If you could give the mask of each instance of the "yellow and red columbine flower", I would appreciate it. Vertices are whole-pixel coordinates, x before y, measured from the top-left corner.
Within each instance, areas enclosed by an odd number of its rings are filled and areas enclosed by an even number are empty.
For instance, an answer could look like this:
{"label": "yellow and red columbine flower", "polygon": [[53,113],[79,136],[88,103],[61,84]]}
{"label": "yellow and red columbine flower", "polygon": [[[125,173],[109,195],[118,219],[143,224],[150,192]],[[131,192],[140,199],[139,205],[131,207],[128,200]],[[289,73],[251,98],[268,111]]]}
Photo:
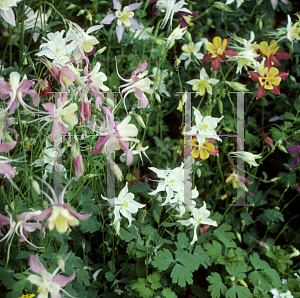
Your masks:
{"label": "yellow and red columbine flower", "polygon": [[280,94],[280,90],[279,86],[281,79],[284,79],[288,77],[288,73],[283,72],[279,72],[279,70],[271,65],[271,61],[266,59],[264,64],[265,68],[259,73],[255,72],[249,72],[251,79],[255,81],[260,83],[256,97],[257,99],[262,97],[266,92],[266,90],[268,90],[274,94],[276,94],[274,95]]}
{"label": "yellow and red columbine flower", "polygon": [[224,56],[225,55],[233,56],[237,56],[239,54],[234,50],[233,49],[225,50],[228,48],[231,38],[226,39],[222,41],[220,37],[216,36],[213,40],[213,43],[209,42],[206,45],[206,49],[209,53],[205,54],[203,59],[202,62],[213,61],[212,64],[212,68],[215,72],[216,71],[220,68],[221,61],[223,60],[227,63],[226,64],[230,66],[226,60]]}
{"label": "yellow and red columbine flower", "polygon": [[210,157],[208,156],[210,155],[215,155],[220,151],[214,147],[213,144],[215,140],[214,138],[205,139],[203,143],[203,139],[201,137],[199,138],[195,138],[191,141],[192,151],[192,156],[195,160],[196,161],[204,160]]}
{"label": "yellow and red columbine flower", "polygon": [[279,46],[277,46],[277,44],[276,40],[272,40],[269,46],[266,41],[264,41],[260,42],[259,49],[258,47],[257,52],[261,53],[263,55],[259,57],[264,57],[268,58],[265,60],[269,60],[273,62],[275,66],[280,66],[280,63],[278,59],[283,59],[287,60],[290,58],[289,54],[280,50],[279,51]]}

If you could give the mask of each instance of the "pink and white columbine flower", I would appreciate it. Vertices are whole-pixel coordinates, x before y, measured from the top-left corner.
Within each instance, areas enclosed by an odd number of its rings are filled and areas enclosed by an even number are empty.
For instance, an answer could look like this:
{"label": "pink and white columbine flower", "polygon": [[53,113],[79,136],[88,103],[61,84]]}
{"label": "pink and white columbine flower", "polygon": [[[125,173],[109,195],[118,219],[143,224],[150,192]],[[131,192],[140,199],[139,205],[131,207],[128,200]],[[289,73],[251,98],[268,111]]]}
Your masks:
{"label": "pink and white columbine flower", "polygon": [[141,108],[146,108],[148,104],[148,100],[144,93],[145,92],[149,94],[152,94],[153,92],[150,88],[150,84],[151,82],[149,78],[144,78],[148,73],[148,71],[146,71],[147,65],[147,61],[145,60],[142,64],[142,65],[137,67],[135,71],[133,71],[130,79],[128,80],[125,79],[120,76],[118,71],[117,64],[117,60],[116,63],[116,68],[118,76],[124,81],[128,82],[127,84],[121,85],[119,89],[122,87],[126,87],[122,90],[122,96],[125,92],[125,95],[123,99],[125,108],[127,110],[126,108],[125,101],[126,98],[129,93],[134,92],[135,98],[139,99],[139,103],[138,107]]}
{"label": "pink and white columbine flower", "polygon": [[0,0],[0,14],[6,22],[13,26],[14,28],[16,25],[15,20],[15,16],[12,7],[16,7],[18,2],[23,1],[21,0]]}
{"label": "pink and white columbine flower", "polygon": [[[97,128],[101,130],[97,131],[95,128],[89,127],[91,130],[101,135],[98,140],[96,145],[96,149],[89,152],[94,155],[98,154],[101,150],[102,153],[107,152],[113,152],[113,150],[118,150],[122,149],[126,155],[127,159],[126,164],[128,165],[132,163],[133,159],[133,155],[129,148],[129,141],[139,143],[139,139],[131,138],[137,136],[138,132],[136,126],[132,124],[128,124],[132,116],[127,115],[121,123],[113,120],[113,113],[111,113],[107,107],[103,106],[102,108],[104,113],[110,118],[107,121],[103,116],[103,122],[99,120],[102,125],[101,127],[95,126]],[[109,136],[113,133],[114,138]],[[108,127],[108,132],[106,131]]]}
{"label": "pink and white columbine flower", "polygon": [[52,205],[52,207],[47,209],[43,211],[38,215],[32,216],[33,219],[40,221],[47,217],[46,223],[44,227],[53,230],[54,226],[59,233],[65,233],[69,226],[79,225],[79,220],[77,219],[83,220],[88,218],[93,214],[81,214],[75,211],[74,209],[70,208],[68,203],[64,203],[64,197],[66,190],[68,186],[71,181],[69,181],[60,194],[58,198],[53,189],[47,182],[43,181],[47,186],[50,190],[53,196],[53,200],[47,193],[41,190],[39,191],[44,194],[48,199]]}
{"label": "pink and white columbine flower", "polygon": [[120,0],[113,0],[114,5],[114,9],[118,11],[114,12],[110,11],[111,13],[104,18],[101,22],[101,24],[111,24],[113,20],[117,18],[117,22],[116,31],[118,39],[119,44],[120,43],[124,30],[123,23],[126,27],[130,27],[136,30],[141,30],[141,29],[138,23],[133,17],[134,15],[133,10],[136,10],[139,6],[143,4],[143,2],[141,3],[134,3],[124,7],[123,11],[121,11],[122,7],[119,1]]}
{"label": "pink and white columbine flower", "polygon": [[[5,226],[9,229],[7,233],[0,241],[1,242],[7,238],[5,246],[9,240],[15,232],[20,238],[19,241],[22,243],[26,241],[28,243],[36,248],[41,248],[34,245],[34,244],[27,240],[29,233],[34,231],[37,229],[41,230],[43,228],[42,227],[41,223],[28,223],[27,221],[32,218],[33,218],[34,215],[38,215],[42,212],[40,210],[31,212],[24,212],[20,214],[17,215],[18,221],[19,222],[14,222],[12,215],[8,210],[8,206],[6,206],[5,209],[8,215],[9,216],[7,216],[0,214],[0,236],[3,236],[1,229],[4,225]],[[13,209],[14,206],[13,203],[11,203]]]}
{"label": "pink and white columbine flower", "polygon": [[10,72],[10,83],[0,79],[0,89],[3,94],[0,94],[0,98],[4,100],[9,97],[8,105],[6,109],[0,112],[0,118],[8,109],[10,115],[13,114],[20,104],[29,112],[32,113],[30,110],[36,110],[31,107],[27,105],[23,99],[23,97],[28,93],[31,97],[34,105],[37,106],[39,101],[38,94],[34,89],[30,89],[30,87],[33,87],[34,83],[33,81],[27,79],[27,76],[25,75],[20,83],[20,74],[16,72]]}
{"label": "pink and white columbine flower", "polygon": [[62,266],[63,266],[69,255],[66,258],[54,271],[51,275],[39,260],[37,256],[31,255],[29,259],[29,264],[31,271],[39,275],[30,274],[27,279],[33,284],[38,285],[38,290],[36,291],[40,294],[36,298],[47,298],[50,291],[50,293],[52,298],[61,298],[61,294],[58,292],[62,291],[69,296],[75,298],[77,298],[71,295],[63,289],[70,281],[74,280],[75,276],[75,271],[70,277],[66,277],[62,275],[57,275],[57,273]]}
{"label": "pink and white columbine flower", "polygon": [[[61,100],[61,105],[59,108],[55,108],[55,104],[50,102],[41,104],[48,113],[44,112],[43,113],[48,115],[43,117],[49,119],[41,128],[41,129],[50,122],[54,121],[52,128],[52,132],[50,138],[55,140],[61,133],[64,135],[68,132],[68,130],[72,130],[74,126],[78,124],[78,120],[76,112],[78,109],[77,103],[72,103],[68,106],[67,106],[71,101],[66,101],[67,93],[65,93]],[[30,121],[29,123],[34,121]]]}

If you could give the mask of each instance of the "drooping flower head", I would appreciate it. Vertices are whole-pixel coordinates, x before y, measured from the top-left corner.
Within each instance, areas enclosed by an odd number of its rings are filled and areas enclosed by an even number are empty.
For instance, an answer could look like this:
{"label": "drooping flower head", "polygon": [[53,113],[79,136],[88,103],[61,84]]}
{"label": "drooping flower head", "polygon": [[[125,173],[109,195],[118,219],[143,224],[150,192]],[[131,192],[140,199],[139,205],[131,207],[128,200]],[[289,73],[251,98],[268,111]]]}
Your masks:
{"label": "drooping flower head", "polygon": [[40,192],[46,196],[51,203],[52,207],[47,209],[43,211],[38,215],[32,216],[33,219],[41,221],[47,216],[47,219],[44,227],[52,230],[55,228],[60,233],[65,233],[69,226],[74,226],[80,224],[78,219],[83,220],[88,218],[93,214],[80,214],[70,207],[68,203],[64,203],[64,196],[67,188],[71,180],[70,180],[59,195],[58,198],[53,188],[45,181],[42,182],[50,189],[52,194],[52,198],[46,193],[40,189]]}
{"label": "drooping flower head", "polygon": [[31,255],[29,258],[29,264],[31,271],[39,275],[34,274],[30,274],[27,278],[31,283],[37,285],[39,289],[36,291],[40,294],[36,298],[48,298],[48,294],[50,293],[52,298],[60,298],[61,296],[60,291],[62,291],[69,296],[73,298],[77,298],[68,293],[63,289],[70,281],[74,280],[75,276],[75,271],[70,277],[66,277],[60,274],[58,275],[57,273],[62,267],[69,256],[69,254],[62,262],[54,271],[51,275],[44,266],[39,260],[37,256]]}
{"label": "drooping flower head", "polygon": [[291,140],[295,145],[296,146],[291,146],[287,148],[286,149],[286,150],[288,153],[297,155],[295,159],[292,161],[290,170],[292,170],[296,167],[300,160],[300,143],[295,140]]}

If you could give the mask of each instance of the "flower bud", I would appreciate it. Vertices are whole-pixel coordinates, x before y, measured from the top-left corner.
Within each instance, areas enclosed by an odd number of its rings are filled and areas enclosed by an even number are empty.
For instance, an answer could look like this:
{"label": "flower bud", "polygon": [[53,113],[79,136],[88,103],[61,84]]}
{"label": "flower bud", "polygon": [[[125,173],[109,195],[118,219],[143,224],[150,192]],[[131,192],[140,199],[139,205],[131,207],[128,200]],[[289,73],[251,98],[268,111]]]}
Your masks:
{"label": "flower bud", "polygon": [[242,91],[240,92],[248,91],[248,88],[247,90],[246,85],[236,82],[233,82],[225,81],[229,86],[235,90]]}
{"label": "flower bud", "polygon": [[80,155],[76,157],[73,157],[73,161],[74,169],[76,177],[79,177],[83,175],[84,171],[84,164],[83,157]]}
{"label": "flower bud", "polygon": [[103,47],[96,52],[95,54],[99,54],[99,55],[103,53],[107,48],[105,45],[104,47]]}
{"label": "flower bud", "polygon": [[179,103],[177,109],[177,111],[178,109],[181,113],[183,109],[182,103],[182,100],[180,98]]}
{"label": "flower bud", "polygon": [[40,195],[40,187],[37,181],[35,180],[31,177],[31,179],[32,185],[36,192]]}
{"label": "flower bud", "polygon": [[190,33],[191,32],[187,31],[186,30],[185,35],[189,42],[192,42],[192,38]]}

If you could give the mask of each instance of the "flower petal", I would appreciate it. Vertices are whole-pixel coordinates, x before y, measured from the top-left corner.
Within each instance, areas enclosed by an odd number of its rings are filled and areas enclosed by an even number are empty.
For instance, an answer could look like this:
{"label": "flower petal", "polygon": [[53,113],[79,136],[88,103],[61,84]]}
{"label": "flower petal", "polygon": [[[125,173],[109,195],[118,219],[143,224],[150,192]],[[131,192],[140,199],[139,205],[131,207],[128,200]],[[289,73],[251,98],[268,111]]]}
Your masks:
{"label": "flower petal", "polygon": [[29,265],[32,272],[33,270],[33,272],[38,274],[41,275],[43,271],[47,271],[43,264],[38,260],[38,258],[33,255],[30,255],[29,261]]}

